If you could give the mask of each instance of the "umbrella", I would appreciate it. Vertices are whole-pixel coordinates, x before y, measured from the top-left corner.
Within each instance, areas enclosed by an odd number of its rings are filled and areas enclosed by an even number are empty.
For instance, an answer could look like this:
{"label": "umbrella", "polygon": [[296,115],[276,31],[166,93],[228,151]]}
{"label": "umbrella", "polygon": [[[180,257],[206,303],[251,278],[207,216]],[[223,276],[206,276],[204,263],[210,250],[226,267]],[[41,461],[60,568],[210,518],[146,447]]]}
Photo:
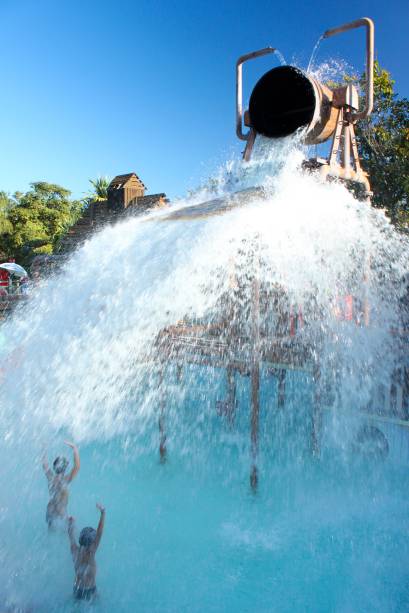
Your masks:
{"label": "umbrella", "polygon": [[19,277],[25,277],[29,276],[25,269],[21,266],[15,263],[9,262],[11,263],[4,263],[0,264],[0,268],[6,270],[10,273],[15,275]]}

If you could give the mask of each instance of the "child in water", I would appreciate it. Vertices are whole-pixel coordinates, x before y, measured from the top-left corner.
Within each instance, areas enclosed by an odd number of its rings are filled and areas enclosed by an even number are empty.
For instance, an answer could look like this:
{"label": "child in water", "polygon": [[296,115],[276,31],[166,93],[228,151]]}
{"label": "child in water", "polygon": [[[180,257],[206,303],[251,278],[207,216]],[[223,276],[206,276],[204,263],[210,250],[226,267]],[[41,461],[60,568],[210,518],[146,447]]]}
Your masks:
{"label": "child in water", "polygon": [[74,467],[68,475],[64,475],[68,465],[68,460],[64,457],[59,456],[54,460],[53,465],[54,473],[49,467],[46,455],[45,453],[43,457],[43,469],[47,478],[50,497],[46,513],[46,518],[49,528],[52,528],[56,521],[65,518],[68,501],[68,485],[76,476],[80,468],[80,459],[77,447],[72,443],[65,441],[66,444],[73,449],[74,461]]}
{"label": "child in water", "polygon": [[82,530],[80,534],[78,547],[74,534],[74,517],[68,517],[68,533],[75,572],[75,579],[73,591],[74,598],[78,600],[93,600],[96,594],[96,570],[95,554],[98,547],[104,530],[105,514],[105,509],[101,504],[96,505],[100,512],[100,518],[98,526],[96,530],[91,527],[87,527]]}

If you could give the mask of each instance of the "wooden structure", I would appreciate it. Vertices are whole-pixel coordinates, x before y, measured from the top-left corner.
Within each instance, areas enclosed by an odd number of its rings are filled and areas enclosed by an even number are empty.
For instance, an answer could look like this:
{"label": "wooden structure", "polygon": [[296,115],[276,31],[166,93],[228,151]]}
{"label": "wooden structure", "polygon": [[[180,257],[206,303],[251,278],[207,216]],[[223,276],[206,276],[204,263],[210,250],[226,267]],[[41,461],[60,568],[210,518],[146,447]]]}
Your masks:
{"label": "wooden structure", "polygon": [[132,205],[136,204],[138,198],[144,196],[146,187],[139,177],[134,173],[127,173],[129,174],[118,175],[112,180],[108,187],[108,208],[118,210],[125,209]]}
{"label": "wooden structure", "polygon": [[97,231],[108,225],[114,224],[128,215],[139,215],[160,207],[167,206],[168,200],[165,193],[145,195],[146,187],[134,172],[116,176],[111,182],[108,188],[108,200],[92,202],[83,212],[79,220],[70,228],[58,247],[58,253],[69,253],[81,245]]}
{"label": "wooden structure", "polygon": [[[296,371],[308,374],[312,387],[310,450],[314,457],[320,457],[323,413],[333,408],[329,386],[330,380],[321,371],[320,357],[326,334],[322,327],[322,311],[312,292],[306,296],[302,309],[291,305],[284,286],[260,283],[255,266],[252,278],[246,277],[244,282],[236,281],[231,289],[223,295],[206,322],[187,318],[162,330],[156,340],[156,359],[159,372],[159,451],[161,463],[166,460],[166,396],[165,369],[168,362],[176,365],[179,373],[185,365],[207,366],[224,369],[226,380],[226,398],[216,402],[215,411],[232,426],[235,420],[237,391],[237,374],[249,378],[249,423],[250,457],[249,477],[252,490],[257,490],[259,476],[257,463],[259,448],[260,390],[262,368],[275,378],[276,406],[269,409],[279,413],[285,406],[287,373]],[[379,386],[375,380],[370,404],[344,412],[362,419],[361,435],[369,432],[370,436],[363,444],[365,454],[372,445],[376,451],[380,438],[386,439],[379,429],[367,424],[398,426],[409,430],[409,369],[407,365],[407,331],[400,330],[395,333],[397,337],[398,364],[389,385]],[[356,297],[356,308],[350,312],[350,295],[334,299],[333,317],[350,325],[358,327],[370,325],[365,282],[361,285],[361,295]],[[356,451],[360,441],[358,431]],[[337,385],[336,378],[331,384]]]}
{"label": "wooden structure", "polygon": [[[164,367],[169,361],[177,365],[179,370],[186,364],[204,365],[224,368],[226,374],[227,398],[216,405],[217,414],[225,417],[232,426],[234,422],[236,406],[236,373],[250,377],[250,444],[251,452],[250,483],[252,490],[256,491],[258,483],[258,473],[257,462],[259,442],[260,395],[260,378],[261,364],[267,365],[277,382],[277,411],[284,407],[287,371],[302,371],[310,374],[315,387],[311,434],[311,454],[319,455],[321,412],[319,389],[319,365],[317,361],[316,345],[312,347],[308,340],[308,335],[297,334],[304,326],[304,318],[292,311],[284,287],[262,285],[255,276],[243,284],[237,283],[234,290],[225,294],[216,310],[219,316],[217,321],[212,323],[184,320],[161,331],[156,340],[157,361],[159,369],[160,400],[159,405],[159,450],[161,462],[166,459],[166,394],[164,380]],[[272,308],[277,315],[273,329],[268,326]],[[317,315],[311,309],[307,316],[311,319]]]}

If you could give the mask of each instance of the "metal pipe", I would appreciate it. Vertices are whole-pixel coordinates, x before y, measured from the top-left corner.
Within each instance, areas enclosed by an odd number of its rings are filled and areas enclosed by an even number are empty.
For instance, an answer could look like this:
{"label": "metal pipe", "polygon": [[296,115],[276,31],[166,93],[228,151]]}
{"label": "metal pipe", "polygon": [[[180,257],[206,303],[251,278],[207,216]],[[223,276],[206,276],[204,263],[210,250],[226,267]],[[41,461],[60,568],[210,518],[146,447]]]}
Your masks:
{"label": "metal pipe", "polygon": [[243,134],[242,127],[243,120],[242,93],[242,66],[244,62],[275,52],[277,50],[271,47],[268,47],[243,55],[237,60],[236,67],[236,133],[239,139],[244,140],[248,139],[250,132]]}
{"label": "metal pipe", "polygon": [[374,22],[369,18],[365,17],[341,26],[327,30],[323,35],[322,38],[328,38],[343,32],[362,27],[366,27],[366,95],[365,106],[362,111],[353,113],[354,120],[364,119],[366,117],[372,112],[373,106],[373,88],[374,78],[373,74],[374,70]]}

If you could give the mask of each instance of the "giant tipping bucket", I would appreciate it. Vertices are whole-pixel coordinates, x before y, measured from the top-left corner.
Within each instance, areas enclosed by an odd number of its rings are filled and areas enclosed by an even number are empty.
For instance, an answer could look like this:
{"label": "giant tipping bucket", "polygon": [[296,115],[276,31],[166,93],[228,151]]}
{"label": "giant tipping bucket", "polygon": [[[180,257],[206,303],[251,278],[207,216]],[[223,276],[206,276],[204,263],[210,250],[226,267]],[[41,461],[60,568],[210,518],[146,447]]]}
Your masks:
{"label": "giant tipping bucket", "polygon": [[[275,52],[275,48],[269,47],[241,56],[236,63],[236,132],[238,137],[247,142],[243,156],[246,161],[250,159],[255,139],[259,135],[272,139],[286,137],[300,132],[302,142],[308,145],[322,143],[333,137],[331,151],[328,160],[321,158],[309,160],[305,165],[313,170],[319,170],[323,177],[331,176],[338,179],[362,184],[367,199],[371,194],[368,178],[360,165],[354,131],[354,124],[371,113],[373,105],[374,26],[370,18],[363,18],[326,31],[321,38],[328,38],[340,33],[361,27],[366,28],[366,82],[365,101],[361,106],[357,88],[351,83],[338,87],[329,87],[321,82],[312,75],[292,65],[286,65],[273,68],[264,74],[255,85],[251,93],[248,110],[243,113],[242,94],[242,67],[245,62]],[[243,124],[250,130],[243,132]]]}
{"label": "giant tipping bucket", "polygon": [[318,80],[293,66],[288,65],[274,68],[263,75],[254,87],[250,98],[248,116],[250,125],[257,133],[270,138],[278,138],[288,136],[300,129],[306,129],[305,141],[311,144],[315,144],[323,142],[329,138],[335,130],[337,117],[337,110],[333,105],[334,92],[322,84]]}

